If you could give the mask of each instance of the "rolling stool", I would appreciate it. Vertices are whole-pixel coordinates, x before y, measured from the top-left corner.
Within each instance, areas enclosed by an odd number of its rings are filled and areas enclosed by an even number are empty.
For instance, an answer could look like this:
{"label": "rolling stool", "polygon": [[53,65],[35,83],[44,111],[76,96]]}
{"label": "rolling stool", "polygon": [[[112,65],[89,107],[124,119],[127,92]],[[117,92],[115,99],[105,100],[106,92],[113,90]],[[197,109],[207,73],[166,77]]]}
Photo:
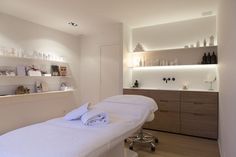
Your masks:
{"label": "rolling stool", "polygon": [[[142,129],[137,133],[137,134],[133,136],[126,139],[126,140],[124,141],[129,143],[129,149],[133,150],[133,148],[136,143],[139,144],[145,144],[150,146],[151,150],[151,151],[155,151],[156,147],[156,144],[160,143],[159,142],[158,138],[153,135],[152,134],[147,132]],[[154,113],[151,113],[147,120],[146,121],[146,122],[150,122],[155,118]]]}

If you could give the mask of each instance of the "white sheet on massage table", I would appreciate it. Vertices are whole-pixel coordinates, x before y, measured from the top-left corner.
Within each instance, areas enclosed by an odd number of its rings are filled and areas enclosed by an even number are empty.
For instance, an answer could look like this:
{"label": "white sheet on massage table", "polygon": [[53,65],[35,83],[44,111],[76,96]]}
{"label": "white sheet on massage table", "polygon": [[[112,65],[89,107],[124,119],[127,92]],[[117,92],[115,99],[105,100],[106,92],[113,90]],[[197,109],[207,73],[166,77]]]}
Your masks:
{"label": "white sheet on massage table", "polygon": [[79,121],[66,121],[61,118],[51,120],[46,122],[33,125],[13,131],[4,135],[0,136],[0,157],[97,157],[110,149],[132,134],[135,131],[143,124],[150,113],[150,109],[144,105],[120,104],[108,102],[103,102],[96,106],[105,111],[109,111],[109,115],[111,116],[111,123],[105,126],[97,127],[91,127],[85,126]]}

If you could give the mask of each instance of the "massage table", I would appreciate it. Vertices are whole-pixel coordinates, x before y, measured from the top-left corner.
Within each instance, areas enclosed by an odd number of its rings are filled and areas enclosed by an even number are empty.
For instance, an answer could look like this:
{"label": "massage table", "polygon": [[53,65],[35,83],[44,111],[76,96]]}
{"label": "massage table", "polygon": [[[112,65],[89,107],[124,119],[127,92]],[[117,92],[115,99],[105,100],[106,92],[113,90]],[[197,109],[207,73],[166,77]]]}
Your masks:
{"label": "massage table", "polygon": [[116,96],[110,97],[95,105],[94,107],[109,113],[110,123],[106,125],[96,126],[84,126],[80,120],[68,121],[64,120],[62,117],[50,120],[45,122],[32,125],[12,131],[1,136],[0,137],[0,157],[127,157],[125,156],[136,157],[137,154],[128,150],[124,149],[124,140],[140,129],[150,114],[157,110],[157,106],[154,100],[148,97],[131,95],[120,95]]}

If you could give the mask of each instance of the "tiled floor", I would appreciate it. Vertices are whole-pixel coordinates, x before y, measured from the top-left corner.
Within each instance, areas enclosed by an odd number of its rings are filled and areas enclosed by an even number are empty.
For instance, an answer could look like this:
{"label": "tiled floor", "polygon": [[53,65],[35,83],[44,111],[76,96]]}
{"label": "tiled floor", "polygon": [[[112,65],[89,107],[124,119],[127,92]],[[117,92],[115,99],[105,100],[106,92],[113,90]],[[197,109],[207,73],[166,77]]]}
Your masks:
{"label": "tiled floor", "polygon": [[138,152],[139,156],[140,157],[220,157],[218,147],[217,141],[198,138],[193,137],[174,134],[172,134],[161,132],[159,132],[149,131],[158,137],[160,142],[159,143],[156,148],[156,152],[150,152],[150,148],[146,147],[136,146],[134,149],[134,151]]}

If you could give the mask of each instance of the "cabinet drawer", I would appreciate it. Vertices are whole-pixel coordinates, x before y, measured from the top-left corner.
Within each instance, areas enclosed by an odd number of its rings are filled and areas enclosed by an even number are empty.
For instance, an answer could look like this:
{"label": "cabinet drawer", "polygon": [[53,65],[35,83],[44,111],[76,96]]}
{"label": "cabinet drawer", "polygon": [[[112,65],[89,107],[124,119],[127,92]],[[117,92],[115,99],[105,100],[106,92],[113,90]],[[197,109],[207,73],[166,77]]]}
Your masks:
{"label": "cabinet drawer", "polygon": [[189,135],[192,135],[197,136],[210,138],[217,139],[218,133],[218,121],[217,116],[213,116],[205,115],[190,113],[182,113],[181,116],[181,133]]}
{"label": "cabinet drawer", "polygon": [[207,115],[215,115],[215,117],[218,113],[218,106],[217,104],[209,103],[201,103],[197,102],[199,103],[193,102],[183,102],[181,105],[181,112],[184,113],[193,113]]}
{"label": "cabinet drawer", "polygon": [[180,101],[180,92],[174,91],[167,91],[153,90],[137,89],[123,89],[123,94],[140,95],[142,95],[153,98],[156,102],[163,102],[176,101]]}
{"label": "cabinet drawer", "polygon": [[189,92],[182,92],[182,102],[187,102],[202,103],[210,103],[217,104],[218,102],[218,93],[212,92],[191,92],[187,91]]}
{"label": "cabinet drawer", "polygon": [[139,95],[148,96],[150,92],[149,91],[149,90],[135,89],[123,89],[123,94],[134,95]]}
{"label": "cabinet drawer", "polygon": [[178,112],[174,112],[162,110],[160,110],[155,113],[155,119],[151,122],[145,123],[147,124],[143,127],[156,130],[166,131],[170,132],[179,133],[180,131],[180,119],[179,114]]}
{"label": "cabinet drawer", "polygon": [[158,102],[158,105],[159,111],[164,111],[162,112],[166,111],[179,112],[180,108],[180,102],[168,101],[170,102]]}

